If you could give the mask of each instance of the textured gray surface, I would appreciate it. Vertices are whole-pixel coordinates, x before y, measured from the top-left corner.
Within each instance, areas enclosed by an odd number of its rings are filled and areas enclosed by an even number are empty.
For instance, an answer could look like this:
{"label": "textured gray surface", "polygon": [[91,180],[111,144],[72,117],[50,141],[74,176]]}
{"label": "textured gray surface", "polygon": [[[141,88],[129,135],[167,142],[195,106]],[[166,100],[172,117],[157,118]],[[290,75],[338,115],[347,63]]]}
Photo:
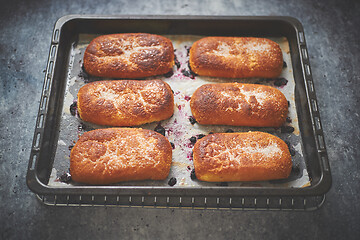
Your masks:
{"label": "textured gray surface", "polygon": [[[130,239],[156,239],[160,238],[185,239],[236,239],[240,238],[251,239],[354,239],[360,235],[360,209],[357,198],[360,194],[359,141],[360,94],[359,47],[360,32],[358,26],[360,5],[358,1],[262,1],[258,0],[240,1],[198,1],[194,0],[172,1],[110,1],[40,1],[2,1],[0,11],[0,137],[0,239],[109,239],[113,238]],[[28,189],[25,182],[26,172],[41,90],[53,25],[58,18],[68,14],[150,14],[173,15],[288,15],[299,19],[304,27],[318,102],[320,110],[333,179],[333,184],[323,207],[313,212],[266,212],[252,211],[240,212],[204,210],[173,210],[110,208],[103,207],[89,208],[56,208],[43,206]]]}

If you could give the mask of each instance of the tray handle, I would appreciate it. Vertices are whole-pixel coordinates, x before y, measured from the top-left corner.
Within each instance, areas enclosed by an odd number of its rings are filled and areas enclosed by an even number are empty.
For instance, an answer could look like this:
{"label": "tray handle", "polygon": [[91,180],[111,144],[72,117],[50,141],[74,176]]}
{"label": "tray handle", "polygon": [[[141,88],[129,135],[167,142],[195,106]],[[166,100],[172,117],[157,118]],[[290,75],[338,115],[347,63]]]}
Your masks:
{"label": "tray handle", "polygon": [[[36,176],[36,169],[39,157],[39,154],[43,136],[48,109],[50,96],[54,73],[54,69],[57,53],[58,48],[57,43],[52,42],[49,51],[47,65],[45,72],[41,97],[38,112],[32,145],[28,167],[27,176],[27,184],[30,189],[38,189],[41,185]],[[53,33],[52,39],[53,41],[55,36],[58,41],[58,36],[55,29]]]}
{"label": "tray handle", "polygon": [[318,209],[325,203],[325,195],[317,196],[278,197],[240,197],[203,197],[193,197],[189,196],[185,197],[179,196],[130,196],[104,195],[100,196],[94,195],[37,195],[38,199],[46,205],[55,206],[107,206],[124,207],[147,208],[164,208],[171,209],[175,208],[182,209],[202,209],[225,210],[271,210],[294,211],[313,211]]}
{"label": "tray handle", "polygon": [[312,74],[309,57],[307,50],[305,36],[304,31],[299,28],[297,38],[298,36],[299,47],[302,69],[304,76],[306,93],[309,100],[308,104],[312,123],[313,134],[314,133],[318,157],[320,159],[320,163],[323,177],[322,186],[318,186],[326,191],[330,188],[332,183],[331,176],[330,167],[327,153],[322,125],[318,106]]}

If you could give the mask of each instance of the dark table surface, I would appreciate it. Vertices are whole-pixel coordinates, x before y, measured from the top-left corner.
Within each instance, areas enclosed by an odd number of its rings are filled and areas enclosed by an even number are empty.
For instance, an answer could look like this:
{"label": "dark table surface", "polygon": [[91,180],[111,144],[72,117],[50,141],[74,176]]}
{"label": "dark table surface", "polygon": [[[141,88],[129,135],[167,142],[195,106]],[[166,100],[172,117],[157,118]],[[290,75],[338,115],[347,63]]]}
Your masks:
{"label": "dark table surface", "polygon": [[[360,210],[358,199],[360,192],[360,163],[359,138],[360,60],[359,1],[314,1],[246,0],[210,1],[189,0],[175,1],[140,0],[72,1],[2,1],[0,11],[0,130],[1,134],[0,145],[0,239],[145,239],[283,239],[356,239],[360,234]],[[87,14],[194,15],[250,15],[291,16],[297,18],[303,24],[325,137],[333,180],[332,187],[326,195],[326,202],[319,210],[308,212],[271,211],[235,211],[94,207],[45,207],[26,186],[25,178],[42,87],[52,32],[55,21],[60,17],[69,14]]]}

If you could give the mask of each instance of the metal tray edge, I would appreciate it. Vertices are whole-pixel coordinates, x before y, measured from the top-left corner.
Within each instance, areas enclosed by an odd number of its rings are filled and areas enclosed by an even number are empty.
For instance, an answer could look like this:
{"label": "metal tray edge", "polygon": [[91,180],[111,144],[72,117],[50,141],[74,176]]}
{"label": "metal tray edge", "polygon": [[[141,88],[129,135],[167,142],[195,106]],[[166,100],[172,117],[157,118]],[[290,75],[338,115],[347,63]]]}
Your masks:
{"label": "metal tray edge", "polygon": [[[49,73],[50,63],[54,56],[51,55],[51,48],[53,44],[57,44],[60,37],[60,30],[67,22],[78,19],[133,19],[161,19],[165,20],[170,19],[202,19],[206,20],[207,19],[252,20],[280,20],[288,22],[290,24],[296,29],[297,33],[302,33],[302,37],[298,34],[299,47],[303,46],[306,48],[305,36],[302,25],[296,18],[285,16],[227,16],[185,15],[181,16],[163,15],[77,15],[67,15],[58,19],[55,24],[51,44],[42,93],[41,100],[42,102],[45,93],[49,94],[50,90],[46,87],[50,77],[52,82],[52,73]],[[291,191],[284,193],[283,189],[279,188],[275,188],[257,189],[251,188],[252,193],[246,191],[245,187],[240,195],[249,196],[256,196],[260,194],[263,195],[263,190],[269,190],[268,195],[273,196],[279,195],[284,196],[312,196],[315,194],[324,194],[330,189],[332,180],[326,150],[324,143],[324,149],[318,151],[319,159],[323,159],[321,163],[322,171],[322,179],[315,185],[310,187],[295,189],[297,191]],[[37,136],[44,129],[36,127],[35,129],[31,153],[28,167],[28,171],[26,181],[29,189],[38,194],[46,194],[61,189],[65,191],[69,189],[56,188],[52,188],[40,182],[36,175],[35,169],[37,161],[33,159],[39,150],[36,146]],[[308,89],[307,81],[312,81],[311,71],[307,77],[305,67],[307,62],[310,68],[309,60],[304,59],[302,54],[300,54],[306,91],[309,98],[316,100],[315,92]],[[322,129],[316,130],[314,120],[312,117],[314,136],[321,135],[323,138],[323,133]],[[144,191],[154,190],[154,188],[142,188],[140,187],[135,195],[142,195]],[[46,105],[45,108],[45,112],[39,105],[39,114],[40,112],[46,115]],[[181,188],[171,190],[175,190],[179,195],[183,191]],[[309,108],[313,116],[314,114],[311,106],[309,102]],[[40,120],[38,115],[36,122],[37,127]],[[319,150],[319,144],[316,140],[317,148]],[[315,114],[319,117],[320,124],[321,124],[320,117],[318,113]],[[71,190],[68,194],[74,194]],[[123,188],[119,187],[117,189],[121,190]],[[111,192],[115,189],[111,188]],[[75,191],[79,189],[74,188]],[[168,191],[168,189],[163,190]]]}

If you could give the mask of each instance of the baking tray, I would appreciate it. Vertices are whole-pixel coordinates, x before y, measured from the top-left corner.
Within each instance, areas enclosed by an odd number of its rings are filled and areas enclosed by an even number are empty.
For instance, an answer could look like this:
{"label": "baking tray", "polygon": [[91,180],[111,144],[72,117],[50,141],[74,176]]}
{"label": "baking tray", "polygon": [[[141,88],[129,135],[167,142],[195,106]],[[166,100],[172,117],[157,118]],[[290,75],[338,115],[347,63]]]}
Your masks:
{"label": "baking tray", "polygon": [[[47,67],[29,162],[27,177],[27,183],[29,187],[47,205],[72,206],[100,205],[121,206],[162,207],[210,208],[221,209],[262,209],[311,210],[319,208],[325,200],[325,194],[331,186],[331,176],[311,71],[304,33],[301,23],[292,17],[225,16],[104,16],[69,15],[61,18],[56,22],[52,36]],[[106,186],[96,186],[69,184],[62,184],[54,185],[50,184],[54,166],[57,162],[54,157],[59,155],[60,141],[59,137],[63,130],[63,111],[69,106],[64,106],[69,80],[74,64],[74,50],[79,43],[80,36],[118,33],[122,32],[144,32],[162,35],[211,36],[249,36],[273,38],[284,38],[288,41],[291,63],[292,76],[295,82],[294,97],[303,157],[309,177],[309,185],[301,187],[279,187],[275,185],[263,186],[255,184],[233,185],[215,184],[171,187],[167,185],[158,185],[126,184]]]}

